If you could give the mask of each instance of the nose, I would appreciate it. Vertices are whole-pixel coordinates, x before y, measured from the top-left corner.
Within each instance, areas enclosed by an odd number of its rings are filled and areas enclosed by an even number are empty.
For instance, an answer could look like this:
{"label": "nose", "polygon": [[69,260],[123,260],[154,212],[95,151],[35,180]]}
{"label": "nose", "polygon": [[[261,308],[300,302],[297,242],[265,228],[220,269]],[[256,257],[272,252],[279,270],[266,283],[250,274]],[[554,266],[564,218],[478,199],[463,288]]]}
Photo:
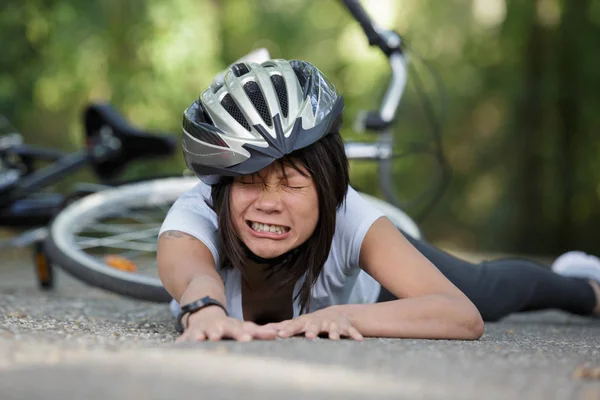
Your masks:
{"label": "nose", "polygon": [[260,211],[267,213],[281,212],[283,206],[281,198],[281,194],[279,189],[279,185],[264,185],[259,196],[257,198],[254,204],[255,208]]}

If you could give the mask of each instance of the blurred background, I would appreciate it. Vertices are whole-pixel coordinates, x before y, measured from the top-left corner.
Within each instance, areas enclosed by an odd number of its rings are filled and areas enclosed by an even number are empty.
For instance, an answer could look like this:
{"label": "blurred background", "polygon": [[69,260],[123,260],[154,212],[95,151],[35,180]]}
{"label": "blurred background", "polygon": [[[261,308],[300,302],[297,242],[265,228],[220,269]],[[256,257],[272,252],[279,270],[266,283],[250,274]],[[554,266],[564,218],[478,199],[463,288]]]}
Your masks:
{"label": "blurred background", "polygon": [[[445,117],[442,122],[443,148],[454,175],[433,211],[421,223],[427,239],[442,246],[477,251],[553,255],[576,248],[600,255],[600,0],[530,0],[362,0],[363,5],[380,26],[398,31],[414,54],[410,59],[414,66],[394,130],[397,151],[433,144],[431,128],[413,83],[417,73],[438,115],[445,97]],[[344,138],[369,141],[374,137],[352,131],[352,122],[359,110],[377,107],[389,80],[389,66],[379,49],[370,48],[359,26],[337,0],[104,0],[100,1],[52,0],[4,0],[0,8],[0,110],[24,136],[27,143],[74,151],[83,145],[81,111],[91,101],[109,101],[135,125],[179,137],[182,112],[210,83],[213,76],[236,59],[256,48],[267,48],[273,58],[304,59],[316,64],[344,94],[346,103]],[[394,160],[398,196],[407,199],[425,189],[435,172],[435,159],[423,154]],[[132,178],[153,174],[181,173],[185,166],[180,151],[172,160],[135,163],[123,175]],[[352,162],[352,184],[366,192],[381,196],[377,181],[377,165]],[[429,63],[444,84],[443,95],[436,88],[433,77],[416,53]],[[88,170],[60,186],[65,192],[75,180],[94,179]],[[407,210],[413,216],[419,214],[419,204]]]}

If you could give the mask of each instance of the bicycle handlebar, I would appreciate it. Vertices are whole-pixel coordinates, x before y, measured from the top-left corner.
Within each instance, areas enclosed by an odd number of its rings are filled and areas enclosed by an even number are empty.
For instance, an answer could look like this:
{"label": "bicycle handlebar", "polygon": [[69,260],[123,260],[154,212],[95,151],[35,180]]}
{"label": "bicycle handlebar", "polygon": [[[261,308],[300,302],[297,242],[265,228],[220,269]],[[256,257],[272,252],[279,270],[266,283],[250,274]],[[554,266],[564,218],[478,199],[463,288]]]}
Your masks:
{"label": "bicycle handlebar", "polygon": [[384,41],[379,33],[375,25],[358,0],[342,0],[345,5],[352,15],[358,21],[367,37],[370,45],[376,45],[383,49]]}
{"label": "bicycle handlebar", "polygon": [[342,1],[351,14],[360,24],[371,46],[378,46],[388,58],[392,72],[392,75],[389,86],[385,94],[379,111],[372,111],[359,115],[355,123],[355,128],[358,132],[366,129],[379,132],[384,131],[393,121],[403,93],[406,85],[407,69],[405,57],[401,45],[402,42],[400,37],[395,31],[382,30],[377,27],[366,12],[358,0],[342,0]]}
{"label": "bicycle handlebar", "polygon": [[380,116],[385,123],[391,123],[395,117],[402,96],[407,82],[407,67],[405,58],[402,53],[394,53],[389,56],[389,61],[392,72],[392,77],[387,91],[384,96],[380,110]]}

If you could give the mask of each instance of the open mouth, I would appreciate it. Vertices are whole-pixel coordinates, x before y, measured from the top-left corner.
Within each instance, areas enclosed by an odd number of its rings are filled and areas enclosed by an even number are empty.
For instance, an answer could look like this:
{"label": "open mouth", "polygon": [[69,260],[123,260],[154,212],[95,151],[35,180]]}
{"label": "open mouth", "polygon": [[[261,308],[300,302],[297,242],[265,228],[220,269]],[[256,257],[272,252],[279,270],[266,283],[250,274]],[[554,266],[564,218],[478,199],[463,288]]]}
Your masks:
{"label": "open mouth", "polygon": [[286,226],[270,224],[266,224],[258,222],[252,221],[245,221],[248,225],[253,231],[263,233],[268,233],[283,234],[289,232],[290,228]]}

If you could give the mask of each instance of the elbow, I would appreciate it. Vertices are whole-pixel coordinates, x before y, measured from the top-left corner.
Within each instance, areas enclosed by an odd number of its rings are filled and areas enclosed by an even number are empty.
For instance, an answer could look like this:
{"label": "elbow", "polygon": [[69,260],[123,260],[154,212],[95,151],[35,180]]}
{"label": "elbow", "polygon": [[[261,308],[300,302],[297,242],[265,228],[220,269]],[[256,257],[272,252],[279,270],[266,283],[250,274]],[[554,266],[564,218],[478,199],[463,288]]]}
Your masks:
{"label": "elbow", "polygon": [[480,313],[473,303],[466,299],[467,304],[464,307],[464,317],[462,326],[463,326],[465,336],[464,339],[469,340],[476,340],[480,339],[483,334],[485,329],[485,325]]}
{"label": "elbow", "polygon": [[466,297],[450,295],[451,296],[444,296],[446,309],[446,314],[447,321],[452,325],[451,332],[447,337],[458,340],[478,340],[484,334],[484,322],[476,306]]}

